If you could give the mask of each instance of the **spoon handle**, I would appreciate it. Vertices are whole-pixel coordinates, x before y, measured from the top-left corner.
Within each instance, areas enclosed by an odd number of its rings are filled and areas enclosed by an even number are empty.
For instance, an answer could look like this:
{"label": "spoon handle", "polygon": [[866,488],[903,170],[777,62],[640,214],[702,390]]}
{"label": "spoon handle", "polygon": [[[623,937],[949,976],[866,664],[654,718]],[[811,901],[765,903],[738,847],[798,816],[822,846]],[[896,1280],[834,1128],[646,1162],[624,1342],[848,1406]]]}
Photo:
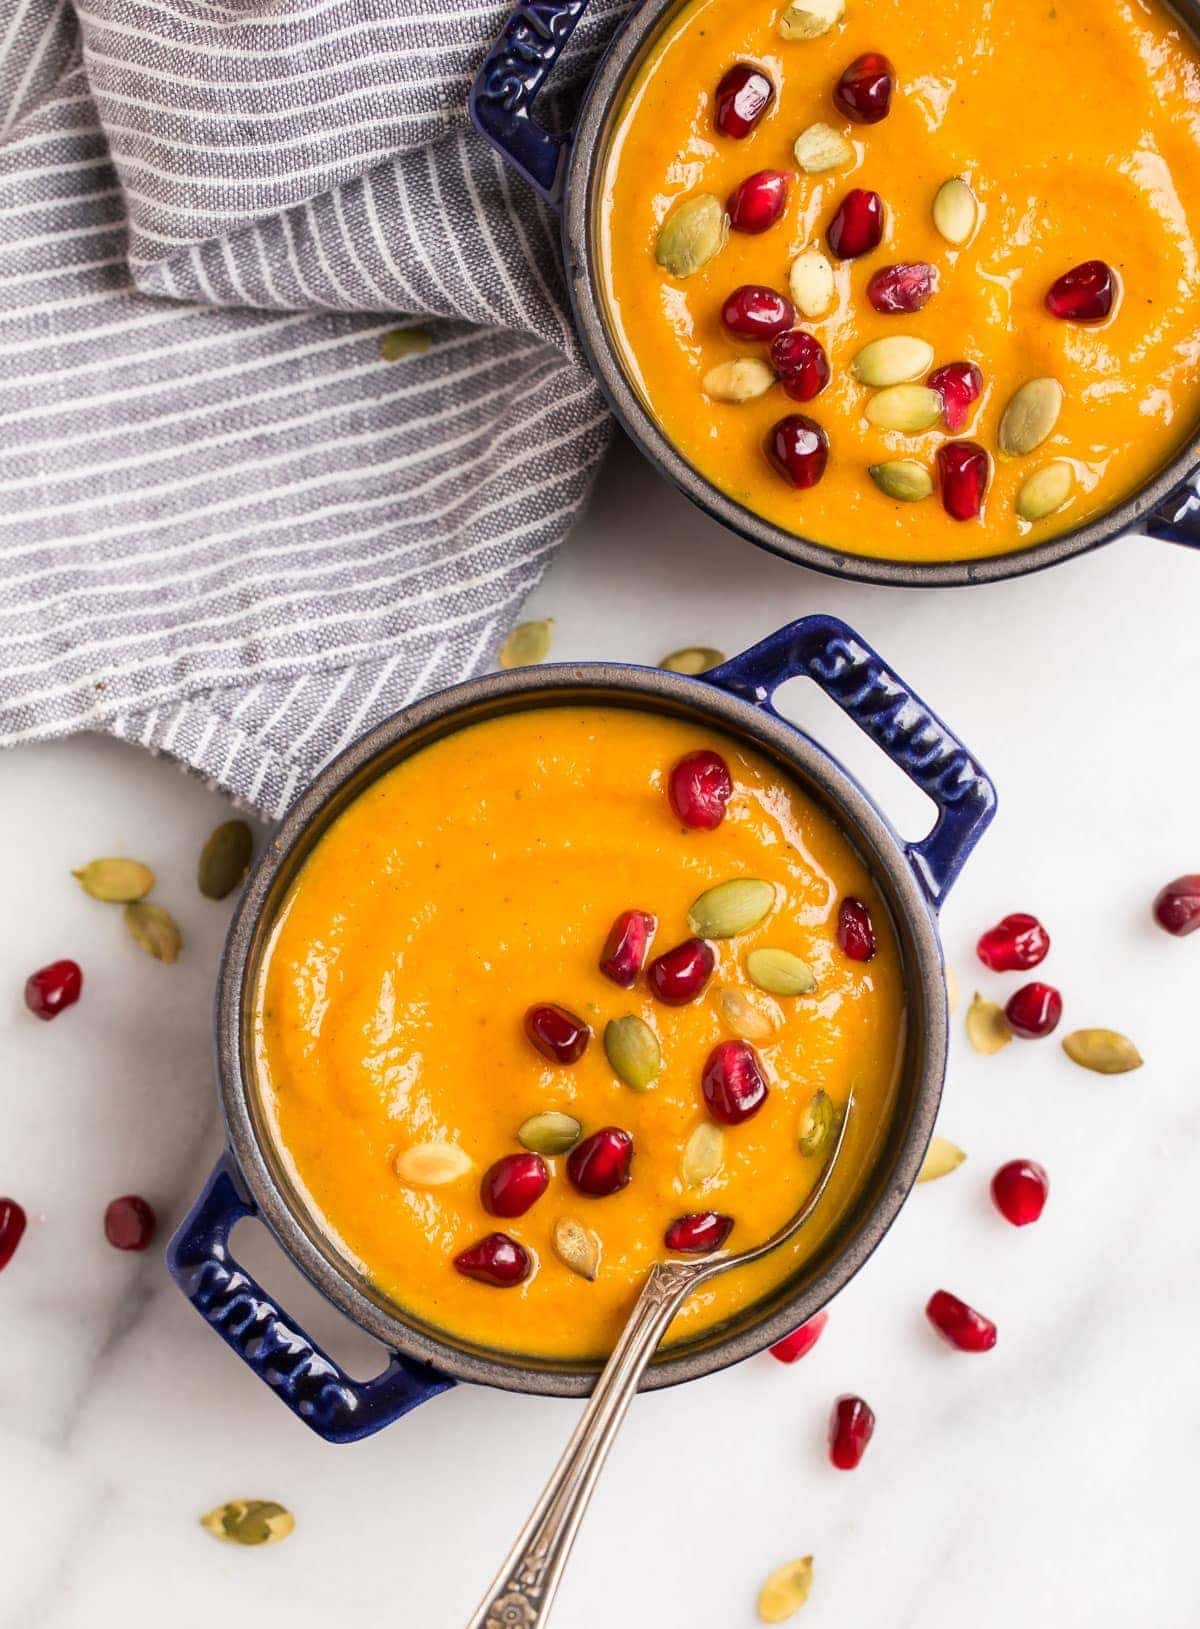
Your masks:
{"label": "spoon handle", "polygon": [[547,1486],[496,1577],[483,1603],[468,1621],[467,1629],[539,1629],[548,1622],[561,1574],[601,1470],[645,1370],[667,1328],[700,1277],[705,1276],[703,1263],[671,1261],[653,1267],[621,1336],[597,1382],[587,1406]]}

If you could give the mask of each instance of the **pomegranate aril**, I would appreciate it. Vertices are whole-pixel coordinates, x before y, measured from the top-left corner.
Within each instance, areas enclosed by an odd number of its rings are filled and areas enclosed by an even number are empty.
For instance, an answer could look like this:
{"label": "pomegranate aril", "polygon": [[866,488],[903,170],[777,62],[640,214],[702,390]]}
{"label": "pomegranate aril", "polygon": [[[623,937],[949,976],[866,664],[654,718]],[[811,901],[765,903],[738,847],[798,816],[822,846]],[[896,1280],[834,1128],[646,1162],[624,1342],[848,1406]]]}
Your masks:
{"label": "pomegranate aril", "polygon": [[869,909],[863,901],[853,896],[847,896],[840,903],[837,929],[837,937],[839,945],[845,955],[853,960],[865,962],[871,960],[876,951],[876,939],[873,923]]}
{"label": "pomegranate aril", "polygon": [[514,1218],[525,1214],[547,1189],[550,1174],[544,1160],[536,1153],[528,1152],[501,1157],[485,1173],[481,1182],[481,1199],[485,1210],[492,1215],[505,1218]]}
{"label": "pomegranate aril", "polygon": [[928,377],[927,385],[941,397],[943,405],[943,419],[947,429],[956,434],[966,427],[971,407],[981,394],[983,383],[982,371],[974,364],[963,361],[957,361],[935,369]]}
{"label": "pomegranate aril", "polygon": [[998,972],[1031,969],[1043,961],[1050,948],[1050,937],[1036,916],[1026,913],[1011,913],[982,935],[977,944],[977,956],[990,970]]}
{"label": "pomegranate aril", "polygon": [[52,963],[36,971],[27,979],[24,989],[25,1006],[36,1016],[45,1021],[49,1021],[78,1000],[82,989],[82,971],[74,960],[64,959]]}
{"label": "pomegranate aril", "polygon": [[828,1321],[828,1312],[821,1311],[803,1325],[769,1349],[772,1356],[782,1363],[789,1364],[795,1363],[812,1349],[820,1338]]}
{"label": "pomegranate aril", "polygon": [[583,1055],[592,1034],[586,1023],[563,1007],[553,1004],[539,1004],[529,1008],[525,1016],[525,1030],[528,1038],[537,1051],[549,1061],[564,1065],[576,1062]]}
{"label": "pomegranate aril", "polygon": [[628,1132],[611,1126],[603,1128],[577,1144],[568,1157],[567,1166],[568,1178],[579,1192],[590,1197],[607,1197],[623,1189],[630,1181],[634,1142]]}
{"label": "pomegranate aril", "polygon": [[1014,1226],[1025,1226],[1037,1221],[1042,1214],[1049,1192],[1048,1174],[1038,1162],[1014,1159],[997,1170],[992,1180],[991,1189],[993,1199],[999,1211]]}
{"label": "pomegranate aril", "polygon": [[804,330],[794,329],[779,335],[772,344],[769,352],[771,365],[779,378],[786,393],[796,401],[807,402],[824,390],[829,383],[831,372],[825,349],[816,337]]}
{"label": "pomegranate aril", "polygon": [[786,207],[789,182],[788,174],[775,170],[761,170],[744,179],[727,198],[726,208],[731,228],[746,234],[759,234],[766,231],[780,219]]}
{"label": "pomegranate aril", "polygon": [[704,1098],[712,1118],[724,1125],[739,1124],[756,1114],[766,1101],[769,1091],[761,1063],[755,1050],[744,1040],[733,1040],[719,1043],[710,1054],[704,1067],[701,1084]]}
{"label": "pomegranate aril", "polygon": [[987,452],[976,443],[969,441],[951,441],[939,447],[936,455],[943,509],[955,520],[964,521],[977,518],[982,510],[990,473],[990,461]]}
{"label": "pomegranate aril", "polygon": [[647,970],[647,980],[653,996],[665,1004],[675,1006],[687,1004],[700,995],[712,974],[715,963],[715,955],[710,945],[704,940],[692,938],[668,950],[651,962]]}
{"label": "pomegranate aril", "polygon": [[1102,260],[1091,260],[1078,265],[1062,275],[1052,284],[1045,297],[1045,308],[1058,319],[1085,323],[1100,322],[1110,315],[1117,292],[1117,278],[1112,268]]}
{"label": "pomegranate aril", "polygon": [[873,1434],[875,1423],[874,1413],[862,1397],[843,1395],[836,1400],[830,1423],[829,1449],[831,1463],[837,1468],[844,1470],[855,1469],[860,1462]]}
{"label": "pomegranate aril", "polygon": [[496,1287],[513,1287],[523,1282],[531,1272],[531,1258],[522,1245],[504,1233],[493,1232],[457,1254],[453,1263],[457,1271],[465,1276]]}
{"label": "pomegranate aril", "polygon": [[867,52],[855,59],[843,72],[834,88],[833,99],[837,108],[844,116],[857,123],[875,124],[887,116],[895,81],[894,67],[886,56],[877,52]]}
{"label": "pomegranate aril", "polygon": [[877,192],[865,189],[852,189],[840,202],[826,230],[827,241],[834,256],[843,260],[857,258],[875,249],[883,237],[884,209],[882,200]]}
{"label": "pomegranate aril", "polygon": [[[924,307],[936,291],[938,274],[932,265],[918,262],[897,264],[882,268],[873,275],[868,284],[867,291],[869,302],[876,311],[885,314],[916,312]],[[930,380],[931,388],[937,388]]]}
{"label": "pomegranate aril", "polygon": [[728,69],[716,86],[714,120],[717,129],[722,135],[741,140],[751,132],[767,111],[775,97],[775,88],[769,77],[754,64],[740,62]]}
{"label": "pomegranate aril", "polygon": [[960,1350],[968,1352],[986,1352],[996,1345],[997,1333],[996,1325],[950,1292],[939,1290],[930,1299],[926,1306],[926,1317],[948,1342]]}
{"label": "pomegranate aril", "polygon": [[601,972],[620,987],[627,989],[633,986],[644,965],[657,925],[656,916],[646,912],[631,909],[619,915],[614,922],[603,947],[599,964]]}
{"label": "pomegranate aril", "polygon": [[137,1195],[126,1195],[110,1201],[104,1213],[104,1233],[109,1244],[120,1250],[139,1251],[146,1249],[153,1239],[157,1224],[155,1212],[146,1200]]}
{"label": "pomegranate aril", "polygon": [[822,479],[827,463],[829,447],[828,437],[820,425],[806,415],[792,414],[778,421],[768,433],[765,444],[766,457],[778,473],[794,487],[802,490],[813,487]]}
{"label": "pomegranate aril", "polygon": [[1163,886],[1154,900],[1153,911],[1155,919],[1164,930],[1176,936],[1185,936],[1200,927],[1200,874],[1186,874]]}
{"label": "pomegranate aril", "polygon": [[1035,981],[1022,987],[1011,996],[1004,1009],[1008,1024],[1015,1034],[1024,1038],[1040,1038],[1050,1034],[1057,1027],[1062,1014],[1062,997],[1058,990],[1042,982]]}
{"label": "pomegranate aril", "polygon": [[725,760],[715,751],[703,749],[687,755],[676,763],[670,774],[668,786],[669,801],[675,813],[684,824],[695,829],[711,830],[720,825],[725,815],[726,805],[733,792],[733,780]]}
{"label": "pomegranate aril", "polygon": [[0,1271],[6,1266],[12,1258],[25,1231],[27,1218],[23,1207],[15,1200],[8,1198],[0,1198]]}
{"label": "pomegranate aril", "polygon": [[736,337],[749,340],[769,341],[791,328],[795,321],[795,309],[788,299],[767,286],[749,284],[737,287],[726,299],[721,309],[721,320],[725,328]]}
{"label": "pomegranate aril", "polygon": [[681,1216],[669,1225],[664,1235],[664,1244],[673,1252],[689,1254],[709,1254],[719,1249],[726,1241],[734,1226],[733,1217],[713,1212],[701,1212]]}

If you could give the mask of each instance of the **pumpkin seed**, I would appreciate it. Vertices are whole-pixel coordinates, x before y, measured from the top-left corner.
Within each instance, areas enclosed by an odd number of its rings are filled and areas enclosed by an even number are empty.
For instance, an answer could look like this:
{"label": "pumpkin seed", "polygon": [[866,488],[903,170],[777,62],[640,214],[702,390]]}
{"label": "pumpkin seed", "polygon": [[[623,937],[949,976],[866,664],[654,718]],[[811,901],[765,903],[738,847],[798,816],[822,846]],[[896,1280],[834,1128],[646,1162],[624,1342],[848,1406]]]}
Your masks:
{"label": "pumpkin seed", "polygon": [[498,665],[503,669],[511,669],[541,663],[545,659],[549,651],[554,623],[553,618],[523,622],[514,627],[499,649],[497,656]]}
{"label": "pumpkin seed", "polygon": [[1125,1073],[1141,1067],[1143,1060],[1133,1042],[1121,1033],[1106,1028],[1090,1028],[1071,1033],[1062,1039],[1063,1049],[1072,1060],[1084,1068],[1106,1075]]}
{"label": "pumpkin seed", "polygon": [[740,991],[731,988],[720,988],[716,994],[723,1021],[740,1038],[753,1041],[767,1041],[774,1035],[776,1026],[773,1020],[763,1013]]}
{"label": "pumpkin seed", "polygon": [[865,413],[869,422],[878,428],[905,433],[917,433],[929,429],[936,423],[942,412],[942,399],[938,393],[924,386],[910,383],[894,385],[879,391],[867,402]]}
{"label": "pumpkin seed", "polygon": [[183,943],[180,929],[168,911],[162,906],[149,901],[139,900],[125,905],[123,913],[127,929],[137,944],[152,957],[164,963],[174,963],[178,958]]}
{"label": "pumpkin seed", "polygon": [[604,1030],[603,1043],[610,1065],[621,1080],[635,1091],[646,1091],[660,1072],[662,1064],[661,1048],[655,1032],[640,1017],[630,1014],[608,1022]]}
{"label": "pumpkin seed", "polygon": [[797,137],[793,147],[794,157],[800,169],[810,174],[823,173],[853,161],[854,149],[850,142],[834,128],[821,121],[809,126]]}
{"label": "pumpkin seed", "polygon": [[969,1041],[976,1051],[986,1055],[995,1054],[1012,1040],[1012,1032],[1001,1006],[976,994],[966,1014],[966,1028]]}
{"label": "pumpkin seed", "polygon": [[656,259],[661,266],[677,278],[684,279],[701,269],[724,247],[728,233],[728,222],[722,202],[714,194],[701,193],[685,199],[671,211],[659,231],[656,247]]}
{"label": "pumpkin seed", "polygon": [[154,885],[155,873],[141,862],[123,858],[100,858],[92,861],[71,873],[89,896],[102,902],[129,903],[142,899]]}
{"label": "pumpkin seed", "polygon": [[295,1524],[293,1514],[280,1504],[269,1500],[251,1499],[230,1501],[215,1508],[200,1518],[200,1524],[215,1537],[223,1541],[245,1546],[279,1543],[293,1532]]}
{"label": "pumpkin seed", "polygon": [[777,1624],[786,1621],[807,1601],[811,1587],[813,1572],[813,1558],[808,1556],[788,1563],[773,1572],[762,1587],[758,1600],[758,1614],[761,1621],[768,1624]]}
{"label": "pumpkin seed", "polygon": [[703,1121],[693,1130],[685,1146],[681,1160],[680,1173],[685,1186],[690,1189],[702,1188],[715,1179],[724,1167],[725,1136],[722,1128],[709,1121]]}
{"label": "pumpkin seed", "polygon": [[831,1143],[837,1132],[840,1116],[832,1100],[823,1089],[818,1089],[808,1106],[802,1119],[798,1141],[801,1154],[808,1156],[822,1154]]}
{"label": "pumpkin seed", "polygon": [[798,956],[784,949],[764,947],[750,952],[746,958],[746,970],[751,980],[759,989],[776,996],[792,997],[810,993],[816,988],[817,980],[811,967]]}
{"label": "pumpkin seed", "polygon": [[778,33],[786,40],[802,40],[820,37],[833,28],[845,12],[845,0],[793,0],[782,12],[777,24]]}
{"label": "pumpkin seed", "polygon": [[738,878],[714,886],[700,895],[691,907],[688,919],[692,933],[701,938],[710,939],[730,938],[750,930],[763,920],[775,903],[775,889],[773,884],[760,880]]}
{"label": "pumpkin seed", "polygon": [[931,1141],[917,1179],[918,1184],[940,1178],[954,1170],[965,1160],[966,1156],[963,1151],[947,1139],[935,1135]]}
{"label": "pumpkin seed", "polygon": [[381,355],[385,361],[392,362],[397,361],[409,356],[424,353],[430,349],[431,335],[423,329],[410,327],[391,330],[382,335],[379,342]]}
{"label": "pumpkin seed", "polygon": [[460,1147],[444,1142],[430,1141],[411,1146],[397,1154],[393,1161],[393,1171],[406,1186],[424,1188],[439,1187],[459,1179],[472,1169],[472,1161]]}
{"label": "pumpkin seed", "polygon": [[597,1234],[572,1218],[561,1218],[555,1223],[552,1234],[553,1247],[561,1262],[572,1271],[591,1283],[597,1278],[601,1257],[601,1242]]}
{"label": "pumpkin seed", "polygon": [[702,388],[705,394],[715,400],[736,404],[741,404],[756,399],[767,392],[776,382],[775,371],[759,358],[741,357],[719,364],[708,370],[702,378]]}
{"label": "pumpkin seed", "polygon": [[968,183],[960,175],[943,182],[935,196],[932,208],[933,223],[940,235],[953,245],[961,246],[973,235],[980,215],[978,202]]}
{"label": "pumpkin seed", "polygon": [[920,378],[929,371],[934,359],[934,348],[927,341],[908,335],[889,335],[866,344],[852,359],[851,368],[858,381],[872,388],[884,388]]}
{"label": "pumpkin seed", "polygon": [[820,249],[814,247],[803,250],[792,262],[789,273],[789,291],[798,310],[809,319],[816,319],[827,313],[835,299],[835,278],[832,264]]}
{"label": "pumpkin seed", "polygon": [[933,478],[925,466],[913,459],[896,459],[868,467],[868,473],[876,485],[885,495],[903,502],[917,502],[929,497],[933,490]]}
{"label": "pumpkin seed", "polygon": [[234,819],[219,825],[210,835],[203,847],[198,861],[197,878],[200,893],[211,900],[223,900],[243,881],[253,853],[253,836],[249,825],[244,820]]}
{"label": "pumpkin seed", "polygon": [[527,1118],[518,1129],[517,1138],[527,1150],[549,1156],[559,1155],[568,1152],[578,1141],[582,1133],[582,1125],[577,1119],[558,1111],[545,1111]]}
{"label": "pumpkin seed", "polygon": [[713,647],[700,647],[685,647],[670,653],[660,661],[659,667],[664,670],[691,676],[695,676],[723,663],[726,659],[726,653]]}
{"label": "pumpkin seed", "polygon": [[998,428],[998,442],[1001,451],[1010,456],[1024,456],[1043,443],[1053,430],[1060,414],[1064,398],[1063,388],[1055,378],[1045,377],[1029,380],[1016,391],[1006,407]]}
{"label": "pumpkin seed", "polygon": [[1016,500],[1016,513],[1026,521],[1035,522],[1056,513],[1069,500],[1074,484],[1074,471],[1070,463],[1056,459],[1028,477],[1019,490]]}

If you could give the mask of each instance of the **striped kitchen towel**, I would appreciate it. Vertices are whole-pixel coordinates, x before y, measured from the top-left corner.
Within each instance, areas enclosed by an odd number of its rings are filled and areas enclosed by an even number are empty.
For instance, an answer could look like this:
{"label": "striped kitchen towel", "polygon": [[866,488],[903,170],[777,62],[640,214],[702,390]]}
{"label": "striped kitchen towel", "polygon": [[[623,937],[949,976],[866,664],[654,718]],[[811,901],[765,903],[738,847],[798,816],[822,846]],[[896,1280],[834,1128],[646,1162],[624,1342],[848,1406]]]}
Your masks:
{"label": "striped kitchen towel", "polygon": [[[419,694],[482,670],[580,507],[608,439],[607,418],[566,316],[555,220],[466,125],[468,84],[506,9],[487,0],[0,0],[0,745],[101,729],[172,755],[270,815],[280,813],[317,768],[357,733]],[[566,89],[586,71],[626,0],[594,0],[557,77]],[[428,352],[387,363],[379,336],[412,319],[432,335]]]}

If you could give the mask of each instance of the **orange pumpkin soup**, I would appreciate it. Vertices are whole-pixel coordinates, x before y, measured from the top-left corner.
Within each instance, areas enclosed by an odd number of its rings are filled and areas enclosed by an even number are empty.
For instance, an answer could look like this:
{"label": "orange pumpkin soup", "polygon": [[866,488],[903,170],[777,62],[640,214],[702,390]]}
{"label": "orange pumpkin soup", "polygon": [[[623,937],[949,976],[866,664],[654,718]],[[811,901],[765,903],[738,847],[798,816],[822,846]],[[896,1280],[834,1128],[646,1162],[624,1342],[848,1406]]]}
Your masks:
{"label": "orange pumpkin soup", "polygon": [[[584,706],[531,709],[469,727],[413,755],[364,792],[320,840],[285,900],[258,982],[259,1083],[275,1139],[317,1222],[388,1297],[432,1325],[473,1342],[526,1354],[580,1359],[609,1349],[651,1264],[671,1254],[664,1235],[683,1216],[731,1219],[728,1250],[760,1241],[795,1212],[814,1182],[852,1084],[856,1100],[828,1201],[795,1245],[702,1289],[679,1316],[672,1339],[691,1335],[730,1316],[789,1276],[860,1186],[888,1124],[902,1048],[903,998],[899,950],[885,909],[861,861],[829,817],[764,759],[711,731],[641,710]],[[668,776],[686,755],[716,750],[734,785],[715,830],[685,825],[668,798]],[[607,975],[600,966],[612,925],[632,911],[657,919],[649,950],[628,930]],[[700,929],[714,966],[708,979],[660,957]],[[509,1242],[495,1268],[508,1287],[467,1275],[474,1247],[499,1233]],[[713,1055],[758,1071],[767,1094],[730,1104],[747,1078],[712,1082]],[[709,1249],[717,1236],[707,1221],[674,1241]],[[581,1019],[581,1040],[548,1005]]]}
{"label": "orange pumpkin soup", "polygon": [[675,13],[632,85],[607,155],[600,227],[607,304],[630,381],[670,441],[710,482],[753,512],[788,530],[852,553],[925,562],[1004,553],[1077,525],[1131,495],[1198,429],[1200,398],[1200,53],[1166,9],[1140,0],[794,0],[790,5],[699,0]]}

